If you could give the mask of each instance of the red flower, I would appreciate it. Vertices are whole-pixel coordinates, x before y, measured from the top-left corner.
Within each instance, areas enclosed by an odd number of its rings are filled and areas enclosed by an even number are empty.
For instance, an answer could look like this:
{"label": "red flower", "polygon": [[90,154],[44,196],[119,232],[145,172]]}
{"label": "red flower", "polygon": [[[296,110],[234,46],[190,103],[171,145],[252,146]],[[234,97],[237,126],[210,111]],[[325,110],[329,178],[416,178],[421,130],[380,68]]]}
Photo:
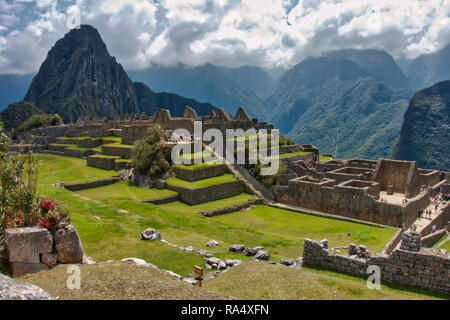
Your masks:
{"label": "red flower", "polygon": [[40,202],[41,209],[42,209],[44,213],[46,213],[50,211],[55,209],[55,202],[51,200],[41,199],[41,204]]}

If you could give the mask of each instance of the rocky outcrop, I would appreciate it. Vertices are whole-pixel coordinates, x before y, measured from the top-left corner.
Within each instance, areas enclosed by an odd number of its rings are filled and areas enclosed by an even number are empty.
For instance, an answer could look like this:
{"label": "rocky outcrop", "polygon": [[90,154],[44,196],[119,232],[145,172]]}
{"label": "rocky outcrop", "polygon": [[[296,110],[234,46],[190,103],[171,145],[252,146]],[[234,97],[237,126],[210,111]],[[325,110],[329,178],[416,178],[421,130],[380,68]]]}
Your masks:
{"label": "rocky outcrop", "polygon": [[39,287],[29,284],[16,281],[7,276],[0,274],[0,300],[50,300],[52,299],[50,295]]}

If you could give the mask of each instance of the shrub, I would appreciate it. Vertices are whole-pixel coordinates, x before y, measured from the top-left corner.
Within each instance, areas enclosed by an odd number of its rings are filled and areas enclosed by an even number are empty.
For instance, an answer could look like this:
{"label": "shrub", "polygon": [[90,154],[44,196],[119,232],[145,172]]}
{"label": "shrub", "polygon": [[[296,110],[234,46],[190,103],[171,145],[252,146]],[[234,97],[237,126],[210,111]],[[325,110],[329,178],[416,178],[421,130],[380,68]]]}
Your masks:
{"label": "shrub", "polygon": [[135,142],[135,147],[133,151],[132,166],[141,174],[150,176],[152,178],[156,178],[164,174],[169,170],[171,161],[171,147],[162,141],[163,133],[162,128],[155,126],[151,126],[145,138]]}
{"label": "shrub", "polygon": [[37,128],[50,126],[54,126],[62,124],[63,122],[62,118],[57,114],[52,115],[46,114],[36,114],[34,115],[33,115],[20,125],[15,132],[14,135],[21,132],[26,132],[34,128]]}
{"label": "shrub", "polygon": [[4,248],[4,238],[5,230],[9,228],[13,228],[38,225],[49,229],[54,230],[59,222],[68,219],[68,214],[61,209],[56,203],[50,200],[43,199],[39,199],[37,192],[38,162],[36,158],[33,154],[18,154],[14,155],[7,152],[9,140],[3,132],[0,132],[0,256],[3,256]]}
{"label": "shrub", "polygon": [[268,167],[268,165],[261,164],[260,161],[256,166],[255,164],[255,169],[254,174],[255,172],[255,177],[262,182],[265,186],[269,187],[275,184],[277,180],[280,175],[285,173],[287,169],[285,164],[281,161],[279,163],[279,167],[278,172],[274,175],[260,175],[262,166],[263,167]]}

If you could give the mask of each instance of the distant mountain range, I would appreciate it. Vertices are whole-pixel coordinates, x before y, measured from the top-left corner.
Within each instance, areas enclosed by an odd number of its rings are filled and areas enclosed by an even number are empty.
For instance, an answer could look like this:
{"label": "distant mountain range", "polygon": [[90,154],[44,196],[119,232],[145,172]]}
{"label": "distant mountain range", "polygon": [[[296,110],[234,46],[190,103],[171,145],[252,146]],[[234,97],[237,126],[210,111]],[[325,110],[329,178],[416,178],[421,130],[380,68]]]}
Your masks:
{"label": "distant mountain range", "polygon": [[403,116],[413,92],[407,89],[395,90],[386,83],[375,80],[369,72],[350,60],[329,56],[317,58],[311,58],[301,62],[281,77],[271,96],[264,101],[266,108],[273,106],[271,116],[272,122],[290,137],[300,143],[314,143],[322,152],[331,153],[341,158],[363,157],[368,158],[386,157],[390,155],[394,144],[397,139],[402,123]]}
{"label": "distant mountain range", "polygon": [[23,76],[5,75],[0,77],[0,109],[26,95],[24,100],[32,102],[44,113],[60,113],[66,122],[75,120],[82,115],[114,118],[117,114],[122,116],[126,113],[144,112],[151,114],[162,108],[167,108],[176,116],[180,116],[187,104],[192,107],[202,116],[219,106],[234,114],[240,106],[244,106],[250,115],[275,124],[285,134],[299,143],[311,143],[319,147],[321,152],[334,154],[341,158],[361,157],[366,158],[390,157],[402,127],[414,126],[410,121],[403,123],[403,118],[414,92],[442,80],[450,79],[450,45],[435,53],[421,56],[413,60],[401,60],[398,64],[387,52],[376,50],[356,50],[352,49],[329,52],[320,57],[308,58],[286,71],[280,68],[271,70],[254,67],[229,68],[208,64],[196,67],[182,66],[153,66],[143,70],[126,73],[122,66],[108,52],[106,46],[95,28],[84,25],[78,30],[72,30],[50,50],[38,73],[31,82],[32,75]]}
{"label": "distant mountain range", "polygon": [[434,169],[450,171],[450,160],[449,156],[450,144],[450,81],[447,80],[415,93],[406,112],[399,139],[394,149],[392,156],[394,159],[405,160],[413,160],[418,162],[418,166],[422,168]]}
{"label": "distant mountain range", "polygon": [[422,89],[441,81],[450,79],[450,44],[435,53],[422,55],[411,61],[407,64],[406,73],[409,79],[409,84],[411,88]]}
{"label": "distant mountain range", "polygon": [[209,64],[196,67],[177,66],[173,67],[156,66],[140,71],[134,71],[130,72],[130,76],[133,80],[143,82],[155,90],[161,92],[172,92],[204,102],[209,102],[218,107],[224,108],[232,114],[236,112],[240,106],[244,106],[250,115],[262,119],[268,120],[266,111],[262,103],[261,98],[273,84],[273,80],[266,72],[259,68],[255,67],[246,67],[234,69],[219,67]]}

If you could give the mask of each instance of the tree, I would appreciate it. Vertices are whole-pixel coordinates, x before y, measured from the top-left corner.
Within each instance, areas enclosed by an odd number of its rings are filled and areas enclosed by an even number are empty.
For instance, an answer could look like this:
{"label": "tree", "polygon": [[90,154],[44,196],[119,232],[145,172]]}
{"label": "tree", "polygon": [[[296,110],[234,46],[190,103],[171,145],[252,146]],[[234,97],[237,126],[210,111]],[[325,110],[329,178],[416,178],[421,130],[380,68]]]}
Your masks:
{"label": "tree", "polygon": [[148,131],[146,137],[135,142],[135,147],[133,152],[132,165],[140,174],[147,175],[153,178],[159,177],[168,171],[170,167],[171,157],[171,147],[162,141],[163,133],[162,129],[157,126],[151,126]]}

